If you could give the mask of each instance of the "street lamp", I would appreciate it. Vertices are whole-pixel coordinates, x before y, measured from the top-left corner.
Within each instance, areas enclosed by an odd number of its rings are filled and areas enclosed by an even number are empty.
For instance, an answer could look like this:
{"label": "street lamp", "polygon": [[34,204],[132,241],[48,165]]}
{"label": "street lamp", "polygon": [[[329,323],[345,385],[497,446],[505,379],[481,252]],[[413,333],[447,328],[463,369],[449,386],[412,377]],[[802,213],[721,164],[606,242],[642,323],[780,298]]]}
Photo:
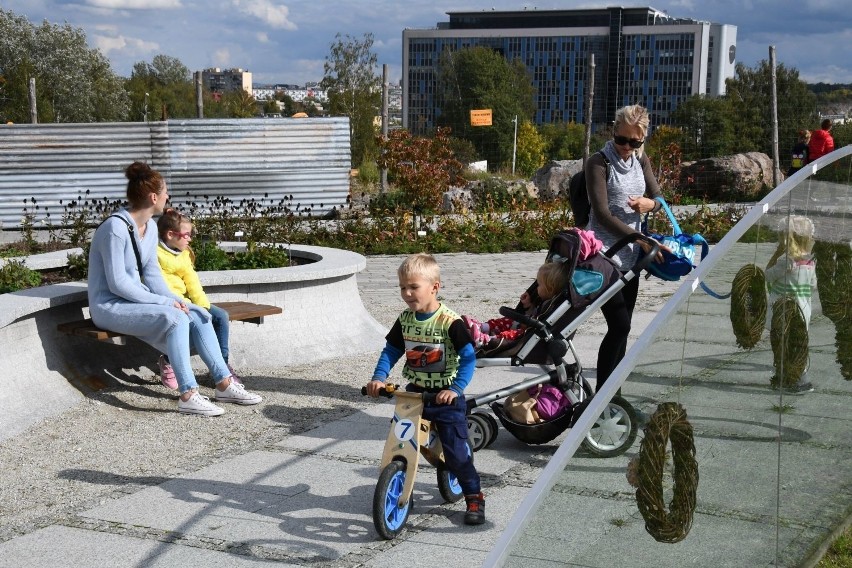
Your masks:
{"label": "street lamp", "polygon": [[148,120],[148,103],[149,93],[145,91],[144,98],[143,117],[145,122],[149,121]]}

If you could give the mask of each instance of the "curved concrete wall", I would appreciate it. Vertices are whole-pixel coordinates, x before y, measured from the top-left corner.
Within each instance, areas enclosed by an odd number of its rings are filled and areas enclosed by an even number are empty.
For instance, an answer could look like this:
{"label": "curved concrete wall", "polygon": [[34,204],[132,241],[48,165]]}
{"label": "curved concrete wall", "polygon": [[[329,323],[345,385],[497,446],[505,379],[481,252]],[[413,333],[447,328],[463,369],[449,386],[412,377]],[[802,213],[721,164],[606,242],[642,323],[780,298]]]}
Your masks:
{"label": "curved concrete wall", "polygon": [[[289,365],[300,364],[381,349],[386,331],[365,309],[358,293],[356,274],[366,267],[366,259],[357,253],[321,247],[297,246],[291,251],[294,257],[315,261],[309,264],[277,269],[201,272],[200,276],[211,301],[247,301],[283,307],[283,314],[267,317],[262,325],[232,321],[230,340],[232,363],[247,374],[262,375]],[[150,380],[158,354],[143,342],[130,339],[125,347],[56,332],[57,324],[88,316],[86,283],[70,283],[43,287],[0,295],[0,360],[5,370],[0,398],[0,440],[16,435],[43,418],[57,414],[77,403],[92,389],[117,380],[144,383]],[[235,249],[246,245],[239,243],[222,243],[223,248]],[[193,357],[198,369],[205,370],[199,358]]]}

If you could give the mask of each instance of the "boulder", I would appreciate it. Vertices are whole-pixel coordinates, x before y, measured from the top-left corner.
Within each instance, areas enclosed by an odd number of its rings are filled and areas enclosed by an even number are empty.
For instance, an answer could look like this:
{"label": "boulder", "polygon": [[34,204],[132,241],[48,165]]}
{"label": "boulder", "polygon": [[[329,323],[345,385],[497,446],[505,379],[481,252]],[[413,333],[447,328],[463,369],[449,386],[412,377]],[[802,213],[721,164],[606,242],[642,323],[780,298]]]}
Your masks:
{"label": "boulder", "polygon": [[472,209],[474,204],[473,193],[469,186],[461,187],[452,187],[443,193],[441,210],[445,213],[463,213]]}
{"label": "boulder", "polygon": [[551,161],[538,169],[532,178],[533,184],[537,187],[539,198],[543,201],[551,201],[557,199],[567,198],[568,192],[568,187],[571,177],[582,170],[582,160],[561,160],[557,161]]}
{"label": "boulder", "polygon": [[681,165],[680,186],[687,195],[713,202],[725,200],[735,195],[745,199],[757,199],[773,186],[773,163],[769,156],[759,151],[705,159],[692,162],[685,162]]}
{"label": "boulder", "polygon": [[516,195],[532,199],[538,199],[539,195],[538,189],[534,182],[522,180],[513,180],[508,182],[507,187],[508,192],[512,195]]}

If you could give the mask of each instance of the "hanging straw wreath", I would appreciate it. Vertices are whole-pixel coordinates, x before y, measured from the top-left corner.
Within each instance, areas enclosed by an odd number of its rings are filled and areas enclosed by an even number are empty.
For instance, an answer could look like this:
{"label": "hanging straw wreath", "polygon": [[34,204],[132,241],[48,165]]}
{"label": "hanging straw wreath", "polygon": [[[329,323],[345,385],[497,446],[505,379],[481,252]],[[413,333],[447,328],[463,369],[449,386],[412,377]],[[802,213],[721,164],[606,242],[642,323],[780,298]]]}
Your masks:
{"label": "hanging straw wreath", "polygon": [[794,386],[802,376],[806,368],[808,359],[808,331],[804,316],[794,296],[784,295],[773,303],[770,333],[775,373],[771,381],[772,386],[788,388]]}
{"label": "hanging straw wreath", "polygon": [[749,349],[754,347],[760,339],[764,328],[767,310],[766,287],[765,273],[756,264],[749,264],[742,267],[736,275],[732,283],[730,316],[737,344],[740,348]]}
{"label": "hanging straw wreath", "polygon": [[[638,507],[645,521],[646,531],[658,542],[675,543],[684,539],[690,531],[696,504],[698,474],[692,425],[688,422],[685,409],[678,403],[669,402],[660,404],[645,429],[645,436],[641,444],[638,459],[638,466],[634,470],[638,478],[636,497]],[[673,494],[667,513],[663,497],[663,471],[666,459],[666,449],[669,439],[671,443],[674,481]]]}
{"label": "hanging straw wreath", "polygon": [[817,285],[823,314],[835,324],[836,359],[840,365],[842,378],[852,381],[852,250],[848,244],[841,244],[818,241],[815,246]]}

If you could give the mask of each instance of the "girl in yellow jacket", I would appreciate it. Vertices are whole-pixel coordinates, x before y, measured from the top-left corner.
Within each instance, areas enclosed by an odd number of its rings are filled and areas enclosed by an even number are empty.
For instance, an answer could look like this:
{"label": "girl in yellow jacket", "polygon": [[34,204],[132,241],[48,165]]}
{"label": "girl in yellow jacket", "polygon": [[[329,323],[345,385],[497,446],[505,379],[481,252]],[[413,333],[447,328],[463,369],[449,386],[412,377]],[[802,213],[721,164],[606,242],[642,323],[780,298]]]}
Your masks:
{"label": "girl in yellow jacket", "polygon": [[[218,340],[223,358],[232,374],[232,380],[242,383],[240,379],[229,363],[229,322],[228,313],[223,309],[210,303],[203,289],[194,267],[194,255],[190,247],[193,225],[189,218],[172,208],[166,209],[158,221],[159,244],[157,252],[159,264],[164,278],[171,291],[190,302],[208,310],[212,318],[212,324]],[[159,359],[160,377],[163,384],[169,388],[178,388],[174,372],[165,355],[161,355]]]}

